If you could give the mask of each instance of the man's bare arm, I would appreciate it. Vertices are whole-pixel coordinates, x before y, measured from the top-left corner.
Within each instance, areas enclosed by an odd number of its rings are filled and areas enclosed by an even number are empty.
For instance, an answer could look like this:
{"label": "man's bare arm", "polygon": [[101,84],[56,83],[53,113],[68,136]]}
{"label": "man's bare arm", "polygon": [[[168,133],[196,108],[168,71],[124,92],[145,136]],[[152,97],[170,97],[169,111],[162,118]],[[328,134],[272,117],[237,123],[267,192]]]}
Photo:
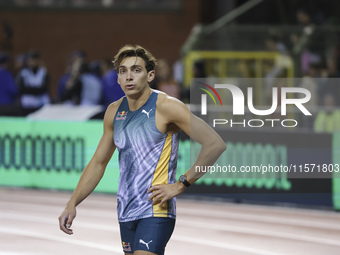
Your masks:
{"label": "man's bare arm", "polygon": [[68,202],[64,211],[59,218],[59,223],[60,229],[64,232],[68,234],[74,234],[71,228],[72,222],[76,215],[76,206],[80,204],[87,196],[91,194],[100,181],[105,171],[106,167],[114,152],[116,148],[113,139],[113,119],[117,109],[117,105],[113,104],[108,107],[108,108],[104,117],[104,131],[100,141],[96,150],[92,158],[85,168],[75,189],[69,201]]}
{"label": "man's bare arm", "polygon": [[201,119],[191,113],[190,121],[191,123],[190,131],[190,135],[186,132],[193,140],[201,144],[202,146],[200,151],[195,162],[185,174],[186,174],[189,183],[192,184],[206,173],[203,172],[195,172],[196,166],[209,166],[213,165],[220,156],[226,149],[226,144],[218,134],[205,122]]}
{"label": "man's bare arm", "polygon": [[[187,134],[195,141],[201,144],[202,147],[196,161],[185,174],[187,177],[188,182],[192,184],[204,174],[203,172],[195,172],[195,166],[208,166],[213,165],[226,148],[226,144],[221,138],[209,125],[199,118],[192,114],[189,110],[183,103],[176,99],[163,95],[162,103],[158,106],[160,113],[158,117],[169,123],[173,123]],[[155,198],[153,204],[157,203],[157,200],[162,199],[160,206],[167,200],[184,192],[186,187],[181,183],[177,181],[174,185],[159,185],[151,187],[148,192],[154,192],[149,198],[149,200]]]}

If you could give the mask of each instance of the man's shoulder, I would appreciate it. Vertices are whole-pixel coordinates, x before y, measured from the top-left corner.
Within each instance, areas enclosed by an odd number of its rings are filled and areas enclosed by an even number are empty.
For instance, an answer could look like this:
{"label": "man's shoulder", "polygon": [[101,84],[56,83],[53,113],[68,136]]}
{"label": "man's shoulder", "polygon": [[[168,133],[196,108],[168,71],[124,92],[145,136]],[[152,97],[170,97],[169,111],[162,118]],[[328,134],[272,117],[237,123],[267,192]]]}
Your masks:
{"label": "man's shoulder", "polygon": [[159,91],[158,92],[157,107],[161,109],[167,110],[165,109],[171,109],[171,107],[175,107],[184,106],[184,103],[178,99],[174,97],[170,96],[163,92]]}
{"label": "man's shoulder", "polygon": [[105,115],[106,117],[113,120],[114,116],[115,116],[118,109],[120,105],[124,98],[125,97],[123,97],[118,100],[112,103],[107,107]]}
{"label": "man's shoulder", "polygon": [[179,118],[179,116],[188,116],[189,110],[187,106],[181,101],[162,92],[160,93],[159,94],[158,99],[156,104],[157,110],[160,114],[168,119],[169,122],[173,122],[174,120]]}
{"label": "man's shoulder", "polygon": [[125,97],[126,96],[122,97],[119,99],[113,102],[108,106],[107,110],[113,111],[111,110],[117,110],[121,103]]}

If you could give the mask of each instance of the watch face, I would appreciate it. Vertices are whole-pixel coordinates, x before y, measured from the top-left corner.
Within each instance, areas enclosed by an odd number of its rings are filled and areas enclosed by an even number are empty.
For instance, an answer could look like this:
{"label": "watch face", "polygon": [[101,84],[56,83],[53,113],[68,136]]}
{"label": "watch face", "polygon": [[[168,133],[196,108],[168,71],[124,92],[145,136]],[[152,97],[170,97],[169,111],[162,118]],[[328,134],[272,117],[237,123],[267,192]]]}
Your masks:
{"label": "watch face", "polygon": [[179,182],[183,182],[186,181],[186,177],[187,176],[183,175],[181,176],[180,176],[179,180],[181,181]]}

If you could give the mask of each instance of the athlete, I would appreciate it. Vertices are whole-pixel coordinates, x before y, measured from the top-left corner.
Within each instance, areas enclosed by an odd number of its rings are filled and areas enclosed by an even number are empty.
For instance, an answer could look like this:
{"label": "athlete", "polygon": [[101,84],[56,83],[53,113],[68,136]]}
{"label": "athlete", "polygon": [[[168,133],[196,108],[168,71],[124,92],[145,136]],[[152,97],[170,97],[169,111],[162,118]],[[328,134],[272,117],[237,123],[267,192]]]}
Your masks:
{"label": "athlete", "polygon": [[[225,143],[213,129],[203,121],[192,114],[182,102],[159,91],[150,89],[149,83],[154,79],[156,60],[149,51],[140,46],[125,45],[114,58],[114,65],[118,73],[118,81],[126,96],[108,106],[104,119],[104,131],[98,146],[92,158],[84,170],[78,184],[59,219],[60,229],[68,234],[73,234],[71,227],[73,221],[76,216],[76,206],[82,202],[96,187],[103,175],[106,167],[117,147],[119,154],[119,165],[120,173],[117,197],[117,209],[124,254],[145,255],[154,254],[163,255],[165,247],[173,232],[176,217],[175,202],[176,197],[205,173],[194,173],[195,166],[211,166],[226,148]],[[180,130],[182,130],[194,140],[202,145],[201,150],[195,163],[177,182],[175,179],[178,147]]]}

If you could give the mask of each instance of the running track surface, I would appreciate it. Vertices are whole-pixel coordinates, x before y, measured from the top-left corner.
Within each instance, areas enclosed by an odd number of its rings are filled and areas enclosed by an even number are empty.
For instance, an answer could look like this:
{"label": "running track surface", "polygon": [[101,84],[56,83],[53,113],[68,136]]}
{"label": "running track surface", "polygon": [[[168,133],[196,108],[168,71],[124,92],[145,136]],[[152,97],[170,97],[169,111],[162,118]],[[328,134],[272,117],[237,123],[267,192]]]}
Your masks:
{"label": "running track surface", "polygon": [[[231,255],[293,255],[297,254],[320,255],[340,255],[340,214],[332,211],[313,210],[266,206],[213,202],[193,201],[179,198],[177,205],[177,224],[173,235],[167,246],[165,255],[210,255],[214,254]],[[55,255],[59,254],[82,255],[110,255],[122,254],[116,210],[116,196],[106,194],[93,194],[84,201],[77,209],[77,216],[73,224],[74,235],[68,236],[59,230],[58,217],[72,193],[41,190],[9,189],[0,188],[0,255]]]}

